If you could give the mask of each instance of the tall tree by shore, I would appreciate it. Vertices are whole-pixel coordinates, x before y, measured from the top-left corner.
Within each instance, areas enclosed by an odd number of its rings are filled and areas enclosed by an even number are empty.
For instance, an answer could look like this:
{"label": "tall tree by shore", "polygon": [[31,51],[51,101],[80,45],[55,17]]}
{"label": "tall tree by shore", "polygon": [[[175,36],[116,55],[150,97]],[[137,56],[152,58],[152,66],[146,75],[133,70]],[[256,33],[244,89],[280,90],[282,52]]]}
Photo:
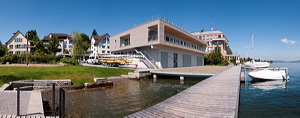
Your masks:
{"label": "tall tree by shore", "polygon": [[77,31],[73,31],[72,33],[74,37],[73,38],[74,44],[73,48],[72,55],[73,56],[77,59],[79,58],[80,61],[82,59],[78,57],[85,55],[86,53],[87,55],[87,50],[89,42],[89,38],[86,34],[82,33],[78,33]]}

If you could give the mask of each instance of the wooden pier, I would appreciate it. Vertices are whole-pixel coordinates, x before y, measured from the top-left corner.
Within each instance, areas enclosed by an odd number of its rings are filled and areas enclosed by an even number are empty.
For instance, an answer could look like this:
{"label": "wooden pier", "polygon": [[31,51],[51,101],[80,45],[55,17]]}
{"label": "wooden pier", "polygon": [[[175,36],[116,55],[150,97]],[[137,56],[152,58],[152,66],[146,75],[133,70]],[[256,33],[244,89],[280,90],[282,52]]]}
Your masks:
{"label": "wooden pier", "polygon": [[211,117],[216,117],[237,118],[238,116],[239,95],[240,87],[240,80],[241,66],[234,66],[222,72],[204,80],[193,86],[181,92],[176,95],[153,106],[143,110],[130,115],[125,117],[128,118],[143,117],[147,118],[156,117]]}

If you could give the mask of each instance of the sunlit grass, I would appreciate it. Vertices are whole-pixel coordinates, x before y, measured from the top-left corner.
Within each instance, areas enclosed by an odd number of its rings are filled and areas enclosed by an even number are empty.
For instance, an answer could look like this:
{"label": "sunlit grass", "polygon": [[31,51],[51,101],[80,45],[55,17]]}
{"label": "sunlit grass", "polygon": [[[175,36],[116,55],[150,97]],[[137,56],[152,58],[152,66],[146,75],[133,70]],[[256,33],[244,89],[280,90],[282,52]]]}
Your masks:
{"label": "sunlit grass", "polygon": [[67,79],[71,79],[72,83],[75,85],[83,86],[84,83],[89,82],[93,82],[93,78],[100,77],[121,76],[119,75],[126,74],[129,72],[133,72],[134,70],[127,69],[113,68],[90,67],[84,66],[68,66],[48,67],[10,67],[2,66],[4,67],[0,67],[0,86],[11,81],[22,80],[50,80]]}

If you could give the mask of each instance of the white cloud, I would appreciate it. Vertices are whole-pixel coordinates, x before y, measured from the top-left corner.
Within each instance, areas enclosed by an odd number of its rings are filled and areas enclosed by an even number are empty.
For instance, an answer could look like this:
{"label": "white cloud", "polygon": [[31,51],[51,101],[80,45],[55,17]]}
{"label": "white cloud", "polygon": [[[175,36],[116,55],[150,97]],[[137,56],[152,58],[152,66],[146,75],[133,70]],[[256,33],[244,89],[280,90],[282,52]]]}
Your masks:
{"label": "white cloud", "polygon": [[298,41],[289,40],[285,38],[284,38],[280,40],[282,41],[281,42],[288,44],[296,44],[297,42]]}

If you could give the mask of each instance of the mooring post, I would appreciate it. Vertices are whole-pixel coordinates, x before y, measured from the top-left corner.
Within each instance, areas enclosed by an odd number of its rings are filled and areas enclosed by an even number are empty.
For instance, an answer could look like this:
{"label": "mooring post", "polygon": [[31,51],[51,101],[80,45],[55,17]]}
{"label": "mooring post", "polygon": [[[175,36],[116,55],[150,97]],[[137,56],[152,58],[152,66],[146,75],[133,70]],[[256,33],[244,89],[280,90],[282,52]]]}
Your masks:
{"label": "mooring post", "polygon": [[157,75],[153,74],[153,79],[156,79],[157,77]]}
{"label": "mooring post", "polygon": [[20,86],[18,86],[17,89],[17,116],[20,116]]}
{"label": "mooring post", "polygon": [[53,90],[52,103],[52,116],[55,116],[55,84],[54,83],[52,84],[53,88],[52,86]]}
{"label": "mooring post", "polygon": [[184,78],[183,76],[180,76],[180,79],[181,81],[185,79]]}

